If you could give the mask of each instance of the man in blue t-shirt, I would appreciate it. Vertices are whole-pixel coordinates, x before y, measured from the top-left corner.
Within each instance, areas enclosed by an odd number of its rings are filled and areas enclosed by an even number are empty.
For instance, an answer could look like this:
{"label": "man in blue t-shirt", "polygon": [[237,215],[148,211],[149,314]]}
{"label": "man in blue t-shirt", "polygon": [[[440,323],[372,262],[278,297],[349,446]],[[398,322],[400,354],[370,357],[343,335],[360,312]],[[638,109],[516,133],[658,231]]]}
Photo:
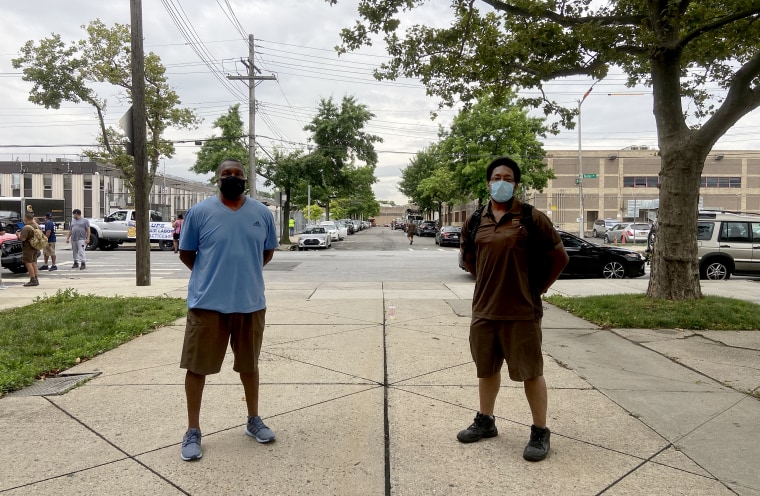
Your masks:
{"label": "man in blue t-shirt", "polygon": [[263,268],[272,258],[278,244],[273,214],[262,203],[244,196],[246,182],[244,168],[236,159],[222,161],[217,170],[219,194],[192,207],[185,216],[179,246],[179,258],[191,271],[188,289],[188,316],[180,366],[186,370],[185,386],[188,417],[188,428],[183,438],[181,456],[183,460],[201,459],[200,409],[206,376],[220,372],[229,342],[234,355],[234,370],[239,373],[244,388],[248,415],[245,433],[263,444],[275,440],[275,434],[263,422],[258,412],[259,377],[258,360],[264,331],[266,306],[264,291]]}
{"label": "man in blue t-shirt", "polygon": [[[44,264],[37,269],[39,270],[45,270],[54,271],[58,269],[56,263],[55,242],[56,244],[55,224],[52,219],[52,213],[49,212],[45,214],[45,223],[43,229],[44,234],[48,240],[48,246],[43,250],[44,260]],[[52,265],[48,267],[48,259],[51,259]]]}

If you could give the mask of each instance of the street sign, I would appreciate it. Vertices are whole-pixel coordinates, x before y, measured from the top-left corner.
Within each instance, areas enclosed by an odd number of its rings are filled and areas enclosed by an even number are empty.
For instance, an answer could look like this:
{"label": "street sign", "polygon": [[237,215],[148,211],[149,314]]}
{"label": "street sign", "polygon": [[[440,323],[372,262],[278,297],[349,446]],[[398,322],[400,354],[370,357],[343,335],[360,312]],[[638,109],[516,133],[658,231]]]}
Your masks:
{"label": "street sign", "polygon": [[585,173],[581,176],[584,178],[597,178],[597,174],[593,173],[585,174]]}

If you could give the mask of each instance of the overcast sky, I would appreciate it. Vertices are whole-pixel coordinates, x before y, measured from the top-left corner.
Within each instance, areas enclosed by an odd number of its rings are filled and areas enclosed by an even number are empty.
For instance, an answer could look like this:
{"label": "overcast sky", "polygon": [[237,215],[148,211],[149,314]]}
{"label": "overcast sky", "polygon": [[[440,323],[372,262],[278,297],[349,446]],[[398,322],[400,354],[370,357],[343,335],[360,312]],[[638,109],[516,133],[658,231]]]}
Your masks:
{"label": "overcast sky", "polygon": [[[247,87],[240,81],[228,81],[223,75],[245,74],[240,59],[248,56],[247,33],[256,36],[257,66],[264,75],[277,75],[277,81],[261,81],[255,89],[260,108],[256,122],[256,138],[267,150],[276,145],[305,148],[308,135],[302,128],[311,120],[321,98],[331,97],[338,102],[346,95],[351,95],[377,115],[366,129],[385,140],[376,146],[380,161],[375,173],[379,181],[374,188],[377,199],[406,203],[407,198],[397,190],[400,173],[413,155],[437,139],[438,124],[447,126],[455,112],[444,109],[437,120],[430,121],[430,112],[437,110],[438,99],[425,96],[424,88],[417,81],[377,82],[371,76],[372,69],[385,59],[382,43],[339,58],[332,48],[339,43],[339,29],[353,25],[356,18],[356,0],[343,0],[334,8],[321,0],[165,0],[143,2],[145,51],[160,55],[170,81],[185,106],[193,109],[205,120],[196,131],[167,130],[166,138],[178,140],[204,139],[214,133],[212,122],[238,102],[247,127]],[[68,42],[85,38],[82,26],[99,17],[107,26],[130,23],[129,1],[75,0],[37,0],[30,2],[3,2],[3,26],[0,30],[0,160],[50,160],[62,156],[77,160],[83,145],[94,143],[99,131],[92,107],[65,103],[60,110],[46,110],[27,101],[30,85],[10,64],[24,42],[59,34]],[[611,76],[597,84],[582,106],[582,149],[618,150],[631,145],[657,146],[650,90],[625,88],[623,76]],[[716,147],[723,149],[758,149],[760,118],[756,112],[742,120]],[[573,78],[548,85],[549,97],[574,107],[593,81]],[[195,160],[198,146],[178,143],[176,156],[165,160],[166,174],[205,180],[187,171]],[[127,107],[117,88],[98,87],[99,95],[108,100],[107,124],[116,126]],[[415,12],[413,22],[444,25],[449,15],[448,2],[434,2],[423,10]],[[546,150],[578,149],[578,135],[576,129],[544,140]],[[181,19],[184,32],[190,32],[213,71],[189,45],[173,18]]]}

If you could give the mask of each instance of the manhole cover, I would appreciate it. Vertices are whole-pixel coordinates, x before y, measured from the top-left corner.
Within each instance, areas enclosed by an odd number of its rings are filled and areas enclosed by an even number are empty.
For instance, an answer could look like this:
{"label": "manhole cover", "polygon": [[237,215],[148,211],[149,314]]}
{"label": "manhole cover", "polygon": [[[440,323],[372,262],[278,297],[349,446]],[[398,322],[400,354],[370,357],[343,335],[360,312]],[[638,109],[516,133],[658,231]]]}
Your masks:
{"label": "manhole cover", "polygon": [[75,374],[63,374],[43,380],[40,380],[25,388],[6,395],[9,397],[48,396],[49,395],[61,395],[97,376],[101,374],[99,372]]}

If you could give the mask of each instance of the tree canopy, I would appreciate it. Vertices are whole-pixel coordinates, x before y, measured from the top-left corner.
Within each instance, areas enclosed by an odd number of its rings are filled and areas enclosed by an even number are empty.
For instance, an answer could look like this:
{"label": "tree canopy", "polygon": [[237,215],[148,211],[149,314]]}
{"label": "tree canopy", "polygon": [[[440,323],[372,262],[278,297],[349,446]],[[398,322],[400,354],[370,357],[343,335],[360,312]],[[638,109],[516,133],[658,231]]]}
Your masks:
{"label": "tree canopy", "polygon": [[221,136],[213,135],[204,141],[197,155],[196,163],[189,169],[197,174],[215,173],[220,163],[225,159],[232,158],[237,160],[247,168],[249,156],[247,144],[243,141],[246,133],[239,109],[240,105],[236,104],[229,108],[228,112],[215,120],[213,126],[221,131]]}
{"label": "tree canopy", "polygon": [[[361,0],[358,7],[359,19],[353,28],[343,29],[341,51],[354,50],[381,35],[392,58],[376,70],[377,78],[420,77],[430,94],[439,96],[443,104],[472,101],[488,93],[499,103],[514,89],[537,89],[542,96],[523,100],[561,117],[558,124],[571,127],[576,109],[563,107],[544,92],[544,82],[578,74],[596,80],[604,78],[613,68],[626,72],[629,85],[644,84],[652,88],[661,163],[657,246],[650,276],[649,296],[670,299],[692,299],[701,297],[697,259],[696,226],[701,171],[708,153],[719,138],[739,120],[760,105],[760,3],[756,0],[663,0],[653,1],[611,0],[595,2],[580,0],[553,2],[538,0],[453,0],[451,25],[441,28],[413,25],[399,36],[400,15],[423,5],[425,0]],[[333,5],[339,0],[325,0]]]}
{"label": "tree canopy", "polygon": [[[126,93],[127,99],[131,99],[131,38],[129,25],[116,23],[110,28],[97,18],[84,28],[88,38],[66,45],[57,33],[36,43],[30,39],[20,48],[21,56],[12,60],[13,68],[22,68],[23,80],[33,83],[28,100],[46,108],[58,109],[64,101],[75,103],[87,103],[95,108],[101,132],[98,140],[100,147],[84,152],[91,158],[111,163],[119,168],[126,183],[134,192],[134,160],[126,153],[124,133],[106,124],[107,100],[97,95],[91,84],[106,83],[122,88]],[[174,143],[161,138],[167,128],[194,128],[201,122],[192,110],[180,107],[181,102],[175,91],[169,86],[164,67],[159,57],[152,52],[145,55],[146,103],[146,115],[148,134],[149,181],[151,185],[161,157],[171,158],[175,152]]]}

